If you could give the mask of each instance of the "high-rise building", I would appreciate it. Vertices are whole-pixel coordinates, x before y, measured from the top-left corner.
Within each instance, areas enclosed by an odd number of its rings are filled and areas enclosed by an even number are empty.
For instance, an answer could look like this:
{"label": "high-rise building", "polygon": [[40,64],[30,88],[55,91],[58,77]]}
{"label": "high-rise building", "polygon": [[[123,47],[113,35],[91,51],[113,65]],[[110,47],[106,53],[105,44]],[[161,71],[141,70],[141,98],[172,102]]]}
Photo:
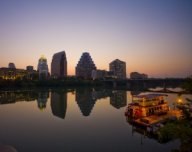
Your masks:
{"label": "high-rise building", "polygon": [[62,77],[66,77],[67,75],[67,61],[65,51],[61,51],[63,52],[59,52],[53,55],[52,61],[51,64],[51,76],[53,76],[55,78]]}
{"label": "high-rise building", "polygon": [[15,69],[16,69],[16,67],[14,63],[9,63],[8,66],[8,68]]}
{"label": "high-rise building", "polygon": [[112,71],[114,75],[117,79],[126,79],[126,62],[122,61],[118,59],[117,59],[113,61],[109,64],[109,68],[111,72]]}
{"label": "high-rise building", "polygon": [[47,59],[43,56],[41,56],[40,60],[39,58],[38,67],[37,68],[39,73],[39,77],[40,79],[44,79],[45,77],[45,80],[48,76],[48,70]]}
{"label": "high-rise building", "polygon": [[76,76],[78,77],[82,77],[88,79],[86,78],[91,78],[92,72],[92,70],[96,70],[96,67],[89,53],[88,52],[84,52],[81,57],[76,67]]}

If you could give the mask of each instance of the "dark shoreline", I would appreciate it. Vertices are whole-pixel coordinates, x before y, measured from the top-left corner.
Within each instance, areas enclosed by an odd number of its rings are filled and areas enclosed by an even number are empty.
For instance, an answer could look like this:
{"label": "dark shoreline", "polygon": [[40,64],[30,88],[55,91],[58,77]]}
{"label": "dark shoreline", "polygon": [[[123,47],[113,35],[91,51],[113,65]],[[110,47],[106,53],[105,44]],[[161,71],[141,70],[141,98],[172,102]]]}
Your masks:
{"label": "dark shoreline", "polygon": [[[72,89],[86,87],[98,88],[113,89],[119,90],[136,91],[147,92],[168,93],[173,93],[188,94],[192,94],[192,91],[184,88],[184,91],[176,92],[178,91],[171,91],[165,88],[177,88],[179,87],[182,88],[183,84],[187,84],[191,85],[184,79],[178,79],[180,80],[174,79],[163,79],[157,80],[159,79],[139,80],[129,80],[131,79],[123,80],[112,80],[114,79],[106,80],[94,80],[74,79],[50,79],[48,80],[0,80],[0,91],[7,90],[29,90],[48,89],[58,88],[65,89]],[[165,89],[163,89],[159,91],[154,91],[149,88],[157,88],[155,87],[160,87]],[[166,84],[165,86],[165,82],[166,80]]]}

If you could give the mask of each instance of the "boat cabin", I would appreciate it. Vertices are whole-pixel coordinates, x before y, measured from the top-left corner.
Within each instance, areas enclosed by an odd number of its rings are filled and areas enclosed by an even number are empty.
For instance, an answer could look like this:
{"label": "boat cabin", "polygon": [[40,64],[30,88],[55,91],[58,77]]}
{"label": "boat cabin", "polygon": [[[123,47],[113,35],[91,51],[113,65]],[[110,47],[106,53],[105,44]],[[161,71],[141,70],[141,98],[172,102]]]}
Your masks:
{"label": "boat cabin", "polygon": [[166,94],[147,94],[143,95],[133,96],[132,101],[133,102],[129,104],[127,109],[125,115],[130,116],[134,118],[139,118],[148,116],[153,115],[161,115],[165,114],[169,111],[169,107],[167,101],[165,100]]}

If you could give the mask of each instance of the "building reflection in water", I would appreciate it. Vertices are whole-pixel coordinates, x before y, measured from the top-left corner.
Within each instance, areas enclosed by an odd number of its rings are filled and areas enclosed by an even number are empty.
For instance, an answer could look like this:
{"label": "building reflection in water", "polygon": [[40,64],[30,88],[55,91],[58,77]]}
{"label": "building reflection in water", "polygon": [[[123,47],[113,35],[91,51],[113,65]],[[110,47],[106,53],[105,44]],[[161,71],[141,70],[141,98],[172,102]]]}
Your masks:
{"label": "building reflection in water", "polygon": [[118,109],[119,109],[126,106],[127,104],[127,95],[126,90],[117,90],[113,91],[112,95],[110,97],[110,104],[114,107]]}
{"label": "building reflection in water", "polygon": [[41,91],[43,92],[39,92],[38,95],[37,101],[38,107],[41,111],[42,110],[46,108],[47,98],[48,100],[49,95],[48,91]]}
{"label": "building reflection in water", "polygon": [[94,99],[92,95],[93,89],[91,88],[85,88],[83,89],[76,89],[76,101],[84,117],[85,116],[89,116],[91,112],[92,108],[93,108],[96,101],[95,97]]}
{"label": "building reflection in water", "polygon": [[63,119],[65,118],[67,107],[67,92],[51,92],[51,108],[53,115]]}
{"label": "building reflection in water", "polygon": [[129,120],[127,118],[127,122],[132,126],[132,136],[134,136],[135,132],[137,137],[139,133],[140,137],[140,144],[143,145],[143,141],[146,137],[152,139],[156,140],[157,142],[158,140],[157,135],[152,132],[147,130],[147,128],[139,126],[138,126],[131,124]]}
{"label": "building reflection in water", "polygon": [[110,104],[114,107],[118,109],[127,105],[127,95],[126,91],[120,90],[122,91],[115,91],[102,89],[100,90],[96,90],[91,88],[88,88],[84,89],[77,89],[76,92],[76,101],[83,115],[84,116],[88,116],[90,115],[96,101],[101,98],[110,97]]}
{"label": "building reflection in water", "polygon": [[38,95],[38,93],[33,91],[16,91],[18,92],[10,91],[5,91],[3,92],[4,91],[0,92],[0,104],[7,104],[19,102],[24,101],[35,101],[33,100],[37,99]]}

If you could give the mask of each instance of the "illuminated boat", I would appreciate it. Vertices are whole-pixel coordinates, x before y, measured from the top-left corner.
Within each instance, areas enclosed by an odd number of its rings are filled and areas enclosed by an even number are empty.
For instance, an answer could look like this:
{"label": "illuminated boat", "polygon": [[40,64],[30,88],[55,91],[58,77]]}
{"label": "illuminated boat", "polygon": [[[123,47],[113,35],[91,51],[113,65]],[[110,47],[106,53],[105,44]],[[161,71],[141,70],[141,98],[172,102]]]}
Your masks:
{"label": "illuminated boat", "polygon": [[125,115],[136,119],[152,115],[161,115],[165,114],[169,111],[169,107],[167,101],[165,101],[164,97],[168,95],[165,94],[147,94],[143,95],[133,96],[132,101],[133,102],[129,104],[126,110]]}
{"label": "illuminated boat", "polygon": [[132,124],[136,124],[147,127],[153,125],[166,122],[167,120],[174,119],[179,119],[183,116],[181,110],[175,110],[177,109],[171,110],[170,109],[169,105],[168,107],[168,102],[165,100],[166,94],[147,94],[143,95],[133,96],[132,103],[130,103],[126,109],[125,114],[126,118],[127,116],[127,121]]}

